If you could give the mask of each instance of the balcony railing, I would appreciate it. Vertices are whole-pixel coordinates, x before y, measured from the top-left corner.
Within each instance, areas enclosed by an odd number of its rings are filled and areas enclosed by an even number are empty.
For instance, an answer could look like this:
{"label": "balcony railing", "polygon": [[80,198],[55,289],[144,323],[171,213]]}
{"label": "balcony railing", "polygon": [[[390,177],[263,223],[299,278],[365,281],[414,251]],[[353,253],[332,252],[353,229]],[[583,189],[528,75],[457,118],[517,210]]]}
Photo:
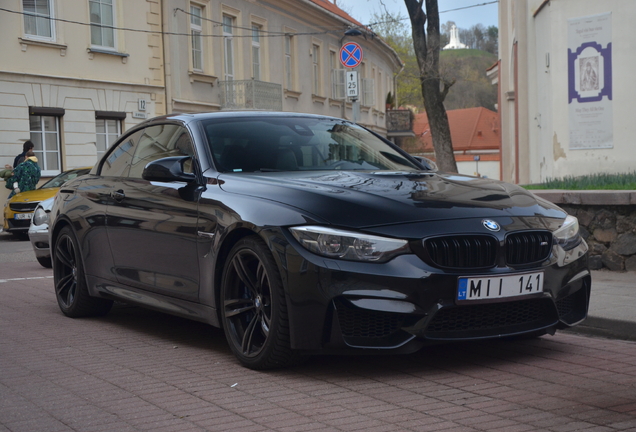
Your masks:
{"label": "balcony railing", "polygon": [[278,84],[254,80],[234,80],[232,81],[220,81],[219,83],[221,94],[221,108],[227,110],[233,110],[250,109],[274,111],[282,111],[282,86]]}
{"label": "balcony railing", "polygon": [[413,133],[412,129],[413,125],[413,116],[411,111],[407,109],[405,110],[386,110],[386,125],[387,131],[389,135],[396,134]]}

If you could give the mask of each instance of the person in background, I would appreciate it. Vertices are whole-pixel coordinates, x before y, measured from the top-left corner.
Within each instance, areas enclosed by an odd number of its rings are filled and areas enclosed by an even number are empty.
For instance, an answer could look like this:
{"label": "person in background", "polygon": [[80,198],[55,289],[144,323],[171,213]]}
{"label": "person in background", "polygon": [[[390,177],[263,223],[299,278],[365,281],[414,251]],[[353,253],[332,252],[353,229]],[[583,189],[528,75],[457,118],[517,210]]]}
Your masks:
{"label": "person in background", "polygon": [[25,160],[26,156],[25,156],[27,152],[32,150],[34,147],[33,141],[27,140],[23,145],[23,152],[14,158],[13,166],[6,164],[4,169],[0,171],[0,178],[7,180],[13,175],[13,170],[21,163]]}
{"label": "person in background", "polygon": [[13,176],[6,180],[6,187],[13,190],[8,197],[10,198],[16,194],[27,191],[34,190],[36,187],[41,175],[41,170],[37,162],[37,158],[32,150],[28,150],[25,155],[25,160],[14,169]]}
{"label": "person in background", "polygon": [[34,145],[32,141],[28,140],[23,144],[23,152],[15,157],[13,164],[14,169],[21,163],[26,159],[26,154],[34,148]]}

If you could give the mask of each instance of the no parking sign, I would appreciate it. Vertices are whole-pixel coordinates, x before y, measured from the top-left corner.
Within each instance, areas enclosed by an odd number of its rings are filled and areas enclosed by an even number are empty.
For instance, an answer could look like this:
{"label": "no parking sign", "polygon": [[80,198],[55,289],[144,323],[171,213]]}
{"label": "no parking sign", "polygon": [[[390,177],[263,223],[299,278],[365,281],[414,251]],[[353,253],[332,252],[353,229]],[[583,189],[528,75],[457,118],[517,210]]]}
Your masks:
{"label": "no parking sign", "polygon": [[348,42],[341,47],[340,52],[340,62],[346,67],[350,68],[354,68],[358,66],[362,62],[363,56],[362,47],[361,49],[360,45],[354,42]]}

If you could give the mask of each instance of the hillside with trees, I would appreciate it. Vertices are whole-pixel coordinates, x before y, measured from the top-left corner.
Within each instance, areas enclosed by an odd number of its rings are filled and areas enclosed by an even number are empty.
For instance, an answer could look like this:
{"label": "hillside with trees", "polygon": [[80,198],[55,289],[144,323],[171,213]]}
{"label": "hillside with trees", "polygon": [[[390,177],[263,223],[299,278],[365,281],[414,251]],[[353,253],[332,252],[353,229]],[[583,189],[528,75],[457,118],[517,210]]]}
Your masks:
{"label": "hillside with trees", "polygon": [[463,49],[461,50],[445,50],[440,53],[440,73],[447,78],[456,81],[445,98],[445,106],[447,110],[477,107],[483,107],[495,111],[495,105],[497,101],[497,87],[492,84],[486,75],[486,70],[497,61],[497,55],[475,49]]}
{"label": "hillside with trees", "polygon": [[[440,74],[443,81],[454,82],[446,96],[444,104],[447,110],[477,107],[484,107],[494,111],[497,100],[497,89],[486,76],[486,70],[497,61],[497,43],[498,29],[493,26],[486,28],[480,23],[468,29],[458,29],[461,42],[467,45],[470,49],[440,51]],[[418,66],[413,47],[409,22],[399,15],[385,14],[374,16],[373,31],[383,38],[399,55],[405,64],[404,69],[397,77],[398,100],[399,106],[412,106],[422,110],[423,104]],[[450,29],[455,22],[449,21],[441,25],[441,47],[449,43]]]}

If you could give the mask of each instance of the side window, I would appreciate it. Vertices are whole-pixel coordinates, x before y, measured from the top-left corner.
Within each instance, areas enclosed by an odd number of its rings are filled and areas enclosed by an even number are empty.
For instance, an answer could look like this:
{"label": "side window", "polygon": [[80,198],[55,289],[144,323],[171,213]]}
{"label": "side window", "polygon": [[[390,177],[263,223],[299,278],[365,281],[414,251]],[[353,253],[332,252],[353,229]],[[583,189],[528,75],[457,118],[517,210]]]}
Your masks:
{"label": "side window", "polygon": [[100,170],[100,174],[103,176],[114,177],[126,177],[133,157],[136,144],[143,133],[143,129],[125,137],[116,145],[114,150],[103,160]]}
{"label": "side window", "polygon": [[[149,162],[166,157],[179,156],[194,156],[194,151],[190,136],[186,129],[180,126],[171,124],[166,124],[148,127],[144,130],[143,134],[140,138],[132,159],[130,171],[128,176],[132,178],[142,178],[142,174],[145,167]],[[186,172],[192,172],[191,161],[184,166]]]}

